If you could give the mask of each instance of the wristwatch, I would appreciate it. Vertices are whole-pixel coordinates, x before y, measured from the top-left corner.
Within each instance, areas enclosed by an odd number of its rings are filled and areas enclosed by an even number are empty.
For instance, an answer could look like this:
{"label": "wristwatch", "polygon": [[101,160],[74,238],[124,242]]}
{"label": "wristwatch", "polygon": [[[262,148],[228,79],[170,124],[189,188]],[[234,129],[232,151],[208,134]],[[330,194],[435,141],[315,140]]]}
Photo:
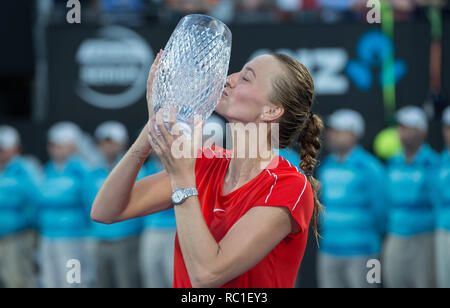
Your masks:
{"label": "wristwatch", "polygon": [[198,196],[198,192],[197,192],[196,188],[176,188],[172,193],[172,197],[171,197],[173,205],[179,205],[185,201],[188,197],[194,196]]}

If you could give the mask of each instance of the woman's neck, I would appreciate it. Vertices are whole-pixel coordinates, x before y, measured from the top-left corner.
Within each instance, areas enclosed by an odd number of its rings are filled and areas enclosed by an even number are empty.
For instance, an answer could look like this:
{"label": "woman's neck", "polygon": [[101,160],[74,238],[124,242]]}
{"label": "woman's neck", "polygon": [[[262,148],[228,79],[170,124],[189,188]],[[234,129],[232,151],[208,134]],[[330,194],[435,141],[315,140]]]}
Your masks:
{"label": "woman's neck", "polygon": [[226,174],[225,181],[232,184],[232,186],[240,186],[246,183],[250,180],[256,177],[262,170],[268,166],[275,156],[275,152],[271,149],[265,153],[260,153],[258,150],[256,157],[250,155],[247,147],[244,155],[240,154],[234,146],[233,150],[233,154]]}
{"label": "woman's neck", "polygon": [[[259,138],[259,134],[264,133],[271,137],[271,129],[261,131],[258,124],[252,129],[246,126],[241,127],[238,122],[235,129],[231,133],[233,145],[232,149],[232,157],[227,170],[225,178],[225,185],[236,189],[245,184],[254,178],[265,168],[266,168],[275,156],[275,153],[270,142],[263,143],[270,138]],[[243,127],[243,130],[238,129]]]}

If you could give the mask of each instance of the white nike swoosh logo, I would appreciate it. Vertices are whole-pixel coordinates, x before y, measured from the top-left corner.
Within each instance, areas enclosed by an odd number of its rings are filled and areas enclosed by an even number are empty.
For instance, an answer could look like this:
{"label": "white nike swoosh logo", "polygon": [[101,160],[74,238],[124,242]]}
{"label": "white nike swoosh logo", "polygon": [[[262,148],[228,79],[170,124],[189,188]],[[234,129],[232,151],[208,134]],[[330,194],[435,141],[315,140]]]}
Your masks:
{"label": "white nike swoosh logo", "polygon": [[221,209],[214,209],[213,212],[222,211],[223,212],[227,212],[225,210]]}

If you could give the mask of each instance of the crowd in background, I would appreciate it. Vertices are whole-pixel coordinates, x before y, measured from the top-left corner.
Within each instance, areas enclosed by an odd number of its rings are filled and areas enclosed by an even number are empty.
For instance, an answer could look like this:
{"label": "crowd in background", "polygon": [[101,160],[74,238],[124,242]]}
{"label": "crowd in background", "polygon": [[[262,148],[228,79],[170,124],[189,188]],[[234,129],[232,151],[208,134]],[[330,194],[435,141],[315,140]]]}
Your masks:
{"label": "crowd in background", "polygon": [[332,154],[323,159],[318,176],[323,186],[321,198],[326,211],[322,219],[322,238],[317,265],[319,287],[374,287],[367,278],[368,268],[373,265],[370,260],[381,260],[382,281],[384,286],[404,288],[431,287],[450,287],[450,167],[449,163],[450,151],[450,106],[445,110],[442,120],[443,134],[445,147],[442,154],[438,154],[426,143],[428,128],[427,116],[421,108],[407,105],[396,112],[397,129],[402,149],[393,155],[383,164],[371,154],[357,144],[364,133],[364,120],[357,112],[349,110],[340,110],[330,116],[326,138],[326,145]]}
{"label": "crowd in background", "polygon": [[[83,133],[75,123],[61,122],[51,126],[47,136],[49,161],[42,167],[36,160],[20,154],[20,136],[13,127],[0,126],[0,287],[62,287],[71,286],[66,277],[70,259],[80,263],[82,271],[81,283],[74,286],[90,287],[171,287],[173,244],[175,236],[175,223],[172,210],[145,217],[108,225],[97,223],[90,219],[90,209],[97,192],[112,169],[127,148],[129,139],[126,127],[118,122],[109,121],[101,124],[95,132],[96,147],[99,159],[85,160],[80,150]],[[138,175],[137,180],[163,169],[158,159],[151,157]],[[89,155],[93,153],[92,149],[83,153]]]}
{"label": "crowd in background", "polygon": [[[227,23],[237,23],[284,22],[295,21],[304,22],[320,20],[326,22],[334,22],[342,20],[365,20],[367,13],[371,8],[367,6],[367,0],[90,0],[81,2],[82,8],[86,14],[85,20],[105,22],[111,21],[116,22],[134,23],[144,20],[148,21],[152,19],[159,22],[178,22],[181,17],[187,14],[202,13],[216,17]],[[395,20],[407,20],[415,16],[429,6],[449,8],[448,0],[385,0],[393,7]],[[58,16],[65,14],[67,10],[66,6],[67,0],[40,0],[39,4]]]}
{"label": "crowd in background", "polygon": [[[171,287],[173,274],[173,253],[176,228],[173,209],[143,217],[108,225],[94,222],[90,217],[91,206],[98,191],[110,172],[127,149],[130,141],[126,127],[119,122],[109,121],[99,125],[94,133],[95,149],[82,150],[83,131],[72,122],[57,122],[48,131],[47,140],[48,162],[42,167],[38,161],[20,153],[20,135],[14,127],[0,125],[0,287]],[[450,287],[450,173],[450,106],[445,111],[442,119],[445,148],[442,154],[436,153],[426,142],[428,126],[427,117],[420,107],[407,106],[397,111],[397,131],[403,149],[394,155],[384,164],[358,144],[364,133],[364,118],[354,110],[339,109],[326,119],[325,146],[330,154],[323,158],[317,174],[322,184],[321,200],[326,210],[321,219],[321,236],[317,265],[319,287],[361,287],[380,286],[367,281],[367,262],[372,259],[381,260],[384,285],[388,287]],[[156,156],[151,155],[138,175],[138,180],[164,169]],[[72,259],[80,263],[82,271],[80,283],[70,283],[66,276]],[[279,154],[296,166],[301,162],[297,151],[293,148],[281,150]],[[212,116],[205,124],[215,126],[210,132],[225,124],[219,117]]]}

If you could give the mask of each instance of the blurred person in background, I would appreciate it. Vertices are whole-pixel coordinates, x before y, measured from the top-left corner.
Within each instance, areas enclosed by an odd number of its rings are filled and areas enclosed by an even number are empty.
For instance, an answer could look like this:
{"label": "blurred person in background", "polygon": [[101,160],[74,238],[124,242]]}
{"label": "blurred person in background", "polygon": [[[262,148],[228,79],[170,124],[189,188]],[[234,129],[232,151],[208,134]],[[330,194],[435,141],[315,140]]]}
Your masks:
{"label": "blurred person in background", "polygon": [[144,23],[143,19],[145,4],[146,0],[97,0],[94,2],[97,2],[95,6],[97,13],[101,13],[100,18],[105,23],[117,23],[126,24],[132,26],[137,26]]}
{"label": "blurred person in background", "polygon": [[[274,0],[275,4],[277,13],[277,20],[282,21],[289,21],[293,19],[301,12],[307,12],[311,13],[319,10],[319,0]],[[301,17],[295,19],[300,20],[305,21],[306,15],[302,13]],[[315,20],[317,16],[313,14]],[[310,20],[312,18],[308,18]]]}
{"label": "blurred person in background", "polygon": [[396,118],[398,125],[398,131],[403,147],[403,151],[388,161],[388,191],[389,207],[387,231],[388,235],[384,246],[383,260],[384,282],[387,287],[435,287],[435,240],[434,236],[435,220],[434,204],[432,204],[432,189],[433,176],[439,162],[439,156],[425,142],[427,136],[428,124],[426,114],[421,108],[413,106],[406,106],[397,111]]}
{"label": "blurred person in background", "polygon": [[318,0],[321,11],[321,17],[324,22],[335,22],[343,20],[352,20],[356,18],[355,12],[359,12],[361,8],[366,6],[367,0]]}
{"label": "blurred person in background", "polygon": [[441,164],[436,177],[436,185],[434,185],[435,191],[434,193],[437,211],[436,216],[436,264],[437,286],[441,288],[450,288],[450,106],[444,110],[442,122],[443,124],[444,149],[441,156]]}
{"label": "blurred person in background", "polygon": [[88,171],[84,162],[75,156],[81,132],[76,124],[69,122],[61,122],[52,126],[48,133],[48,144],[47,148],[50,160],[45,166],[44,173],[44,179],[40,186],[40,192],[38,200],[38,228],[40,236],[39,251],[40,281],[41,287],[77,287],[89,285],[88,275],[83,275],[80,283],[69,283],[66,278],[68,261],[74,259],[80,262],[81,266],[88,264],[86,242],[89,224],[89,212],[83,201],[83,186]]}
{"label": "blurred person in background", "polygon": [[105,12],[118,12],[122,11],[131,12],[138,12],[142,10],[144,5],[145,0],[95,0],[97,1],[94,1],[98,7],[99,6],[102,11]]}
{"label": "blurred person in background", "polygon": [[183,15],[192,14],[202,14],[206,13],[210,10],[212,6],[218,2],[218,0],[166,0],[166,4],[175,11]]}
{"label": "blurred person in background", "polygon": [[234,0],[220,0],[218,1],[214,1],[217,2],[213,5],[212,5],[209,11],[209,15],[210,15],[217,18],[226,24],[230,23],[233,21],[235,8],[236,1]]}
{"label": "blurred person in background", "polygon": [[[142,277],[143,287],[148,288],[168,288],[172,287],[173,281],[173,270],[174,248],[176,229],[175,214],[173,208],[143,217],[144,230],[141,236],[139,259]],[[147,176],[158,173],[165,168],[156,154],[152,153],[144,167]]]}
{"label": "blurred person in background", "polygon": [[238,6],[239,9],[243,11],[256,11],[270,7],[269,6],[271,1],[265,0],[242,0],[244,1],[239,1]]}
{"label": "blurred person in background", "polygon": [[[138,251],[139,235],[142,229],[141,219],[138,218],[110,225],[102,224],[92,221],[91,234],[95,240],[94,256],[95,260],[95,270],[96,274],[95,283],[95,287],[109,288],[113,287],[126,288],[139,287]],[[128,133],[126,127],[121,123],[113,121],[108,121],[99,125],[95,131],[95,137],[99,149],[103,156],[104,161],[93,168],[89,173],[86,183],[87,202],[89,211],[98,191],[103,184],[110,172],[123,155],[125,150],[128,145]],[[138,179],[144,174],[141,173]]]}
{"label": "blurred person in background", "polygon": [[385,222],[385,171],[383,165],[372,155],[365,150],[358,143],[364,133],[364,120],[358,112],[347,109],[342,109],[334,112],[329,116],[326,138],[326,145],[331,154],[324,159],[319,171],[319,178],[322,184],[322,200],[325,210],[321,225],[322,236],[318,261],[318,279],[320,287],[331,288],[337,288],[348,287],[353,288],[374,287],[378,284],[369,284],[366,279],[368,259],[380,259],[381,245]]}
{"label": "blurred person in background", "polygon": [[275,1],[275,5],[277,12],[277,19],[281,21],[287,21],[292,19],[294,14],[301,10],[303,4],[303,0],[277,0]]}
{"label": "blurred person in background", "polygon": [[418,0],[389,0],[389,2],[393,10],[394,15],[394,19],[397,21],[402,21],[409,20],[414,12],[416,7],[416,1]]}
{"label": "blurred person in background", "polygon": [[[161,2],[162,6],[158,13],[159,17],[159,21],[164,21],[170,23],[178,23],[182,17],[186,15],[193,14],[202,14],[211,15],[219,17],[222,17],[221,12],[217,11],[220,6],[220,0],[154,0],[154,2]],[[232,18],[232,12],[229,11],[231,4],[231,8],[235,5],[232,3],[224,3],[223,9],[228,10],[223,16],[229,19]]]}
{"label": "blurred person in background", "polygon": [[0,287],[16,288],[35,287],[33,254],[34,244],[34,235],[31,230],[33,223],[35,204],[34,202],[37,190],[37,183],[39,175],[36,172],[36,168],[20,156],[20,137],[18,132],[15,128],[8,126],[0,126]]}
{"label": "blurred person in background", "polygon": [[241,1],[237,1],[235,8],[235,22],[240,23],[263,23],[272,22],[274,19],[274,8],[275,10],[274,2],[270,0],[245,0]]}

